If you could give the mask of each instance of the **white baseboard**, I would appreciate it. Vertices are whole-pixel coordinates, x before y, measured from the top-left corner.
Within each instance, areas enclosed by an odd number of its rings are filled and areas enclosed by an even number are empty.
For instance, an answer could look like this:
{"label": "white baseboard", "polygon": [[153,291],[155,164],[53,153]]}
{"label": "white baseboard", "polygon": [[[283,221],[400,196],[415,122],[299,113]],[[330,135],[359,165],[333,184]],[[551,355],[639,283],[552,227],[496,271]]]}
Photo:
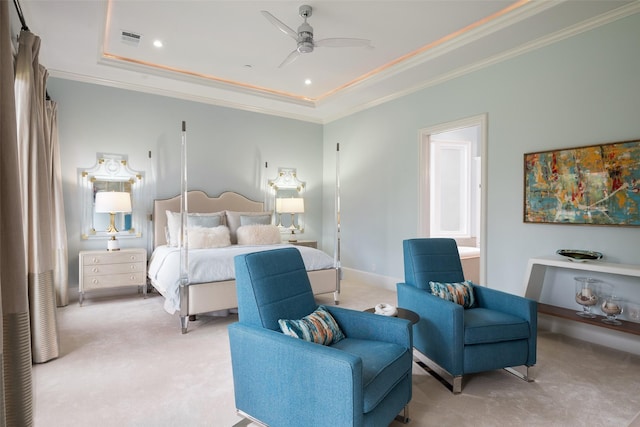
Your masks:
{"label": "white baseboard", "polygon": [[638,355],[640,355],[640,342],[637,335],[617,331],[607,328],[603,328],[582,323],[546,315],[539,315],[538,320],[538,326],[540,329],[547,330],[584,341]]}
{"label": "white baseboard", "polygon": [[371,273],[349,268],[342,268],[342,269],[343,274],[342,279],[346,281],[350,281],[365,284],[382,288],[393,291],[396,291],[396,284],[405,280]]}

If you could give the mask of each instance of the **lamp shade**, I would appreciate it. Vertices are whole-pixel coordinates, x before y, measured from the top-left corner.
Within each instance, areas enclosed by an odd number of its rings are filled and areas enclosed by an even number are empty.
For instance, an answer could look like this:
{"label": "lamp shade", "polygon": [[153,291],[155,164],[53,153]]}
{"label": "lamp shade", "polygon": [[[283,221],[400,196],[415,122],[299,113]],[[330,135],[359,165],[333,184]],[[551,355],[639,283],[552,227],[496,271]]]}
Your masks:
{"label": "lamp shade", "polygon": [[131,204],[131,198],[129,192],[97,192],[95,198],[95,213],[102,213],[130,212],[132,211]]}
{"label": "lamp shade", "polygon": [[304,198],[280,198],[282,199],[277,199],[276,203],[276,207],[278,207],[278,200],[280,200],[280,211],[278,212],[296,214],[304,213]]}

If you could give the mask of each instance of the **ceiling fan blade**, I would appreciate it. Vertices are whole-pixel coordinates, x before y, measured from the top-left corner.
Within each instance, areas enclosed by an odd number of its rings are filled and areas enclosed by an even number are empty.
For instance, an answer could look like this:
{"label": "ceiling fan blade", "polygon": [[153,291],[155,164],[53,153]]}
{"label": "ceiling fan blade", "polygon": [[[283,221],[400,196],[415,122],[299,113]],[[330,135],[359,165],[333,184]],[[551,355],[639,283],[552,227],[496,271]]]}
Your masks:
{"label": "ceiling fan blade", "polygon": [[326,39],[318,40],[313,43],[317,47],[373,47],[370,40],[365,39],[351,38],[328,38]]}
{"label": "ceiling fan blade", "polygon": [[278,68],[282,68],[296,60],[300,54],[301,53],[297,50],[293,50],[278,67]]}
{"label": "ceiling fan blade", "polygon": [[297,32],[292,29],[285,24],[267,11],[263,10],[261,12],[266,19],[268,20],[281,31],[286,34],[293,38],[293,39],[297,41],[298,36]]}

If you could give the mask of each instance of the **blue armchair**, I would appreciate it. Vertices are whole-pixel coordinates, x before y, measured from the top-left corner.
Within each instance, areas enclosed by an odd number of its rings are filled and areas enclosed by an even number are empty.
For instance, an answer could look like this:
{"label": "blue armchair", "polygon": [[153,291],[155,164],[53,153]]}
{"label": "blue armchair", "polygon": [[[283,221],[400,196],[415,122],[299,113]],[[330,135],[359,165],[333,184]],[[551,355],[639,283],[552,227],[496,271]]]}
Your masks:
{"label": "blue armchair", "polygon": [[[454,393],[460,393],[462,388],[462,375],[504,368],[528,381],[533,381],[533,367],[536,363],[537,303],[532,300],[481,286],[473,286],[475,301],[473,308],[467,308],[431,294],[429,281],[445,283],[464,282],[464,276],[455,240],[440,238],[407,239],[403,242],[405,283],[397,283],[398,306],[412,310],[420,315],[420,321],[414,325],[414,347],[428,359],[427,365],[447,377]],[[525,372],[521,373],[512,368],[525,366]]]}
{"label": "blue armchair", "polygon": [[403,421],[408,422],[407,406],[412,394],[412,331],[410,321],[332,306],[326,306],[346,338],[330,345],[317,344],[283,334],[278,323],[279,319],[301,319],[318,309],[301,255],[296,248],[285,248],[236,256],[235,263],[239,321],[228,327],[231,353],[236,409],[243,416],[274,427],[323,425],[330,426],[387,426],[403,411]]}

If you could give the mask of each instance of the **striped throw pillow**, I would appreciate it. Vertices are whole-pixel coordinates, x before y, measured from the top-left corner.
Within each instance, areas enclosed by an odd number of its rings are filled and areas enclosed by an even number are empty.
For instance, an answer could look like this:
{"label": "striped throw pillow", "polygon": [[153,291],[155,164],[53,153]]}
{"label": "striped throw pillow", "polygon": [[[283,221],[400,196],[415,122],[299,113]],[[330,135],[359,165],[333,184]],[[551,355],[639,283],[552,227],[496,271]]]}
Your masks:
{"label": "striped throw pillow", "polygon": [[339,341],[345,337],[332,315],[321,305],[312,313],[299,320],[286,320],[282,319],[278,320],[280,328],[284,334],[300,339],[324,345],[330,345]]}
{"label": "striped throw pillow", "polygon": [[469,279],[463,282],[453,283],[443,283],[430,281],[429,283],[432,294],[446,300],[462,305],[465,309],[473,307],[475,303],[473,288],[473,284]]}

